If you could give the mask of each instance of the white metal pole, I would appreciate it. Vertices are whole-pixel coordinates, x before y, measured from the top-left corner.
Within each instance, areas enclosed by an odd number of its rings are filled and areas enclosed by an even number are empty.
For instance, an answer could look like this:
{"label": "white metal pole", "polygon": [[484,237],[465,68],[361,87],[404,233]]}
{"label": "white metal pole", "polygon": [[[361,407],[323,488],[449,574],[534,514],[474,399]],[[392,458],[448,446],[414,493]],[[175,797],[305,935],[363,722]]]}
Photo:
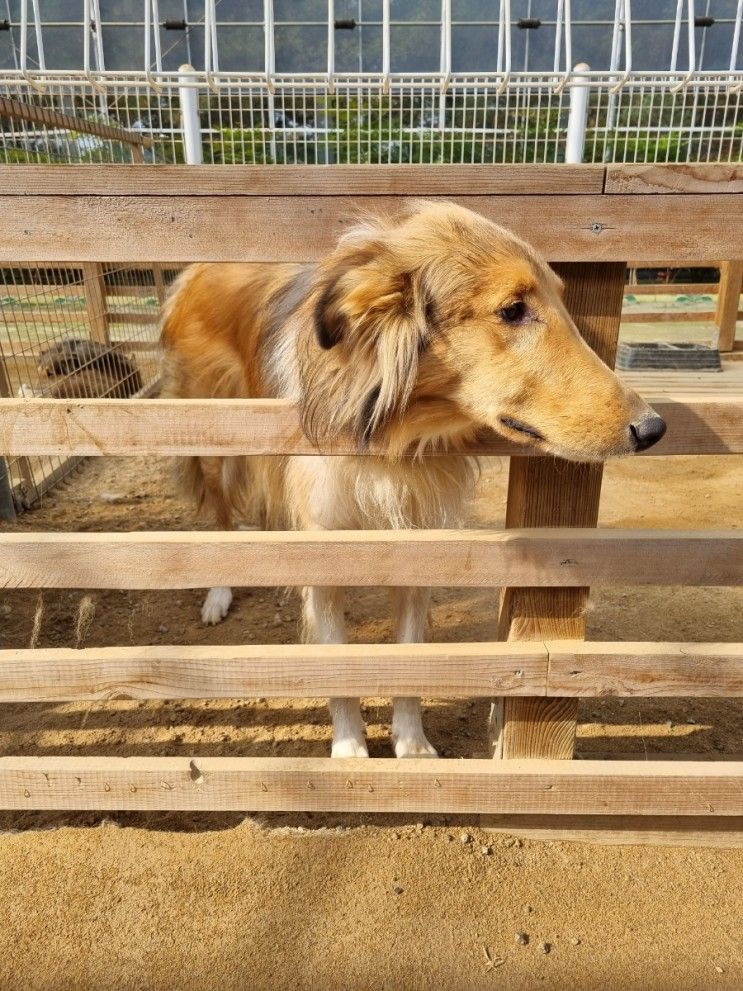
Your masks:
{"label": "white metal pole", "polygon": [[390,78],[389,80],[391,63],[390,56],[390,0],[382,0],[382,61],[383,83],[383,93],[389,92]]}
{"label": "white metal pole", "polygon": [[741,23],[743,20],[743,0],[738,0],[731,51],[731,56],[729,70],[731,73],[736,71],[737,57],[741,31]]}
{"label": "white metal pole", "polygon": [[327,78],[328,92],[332,95],[334,91],[335,53],[335,19],[334,0],[328,0],[328,9],[327,48]]}
{"label": "white metal pole", "polygon": [[267,108],[270,136],[270,154],[272,163],[276,163],[277,159],[275,100],[274,95],[275,53],[275,34],[273,0],[264,0],[264,66],[266,81]]}
{"label": "white metal pole", "polygon": [[588,107],[588,102],[590,82],[586,77],[591,68],[585,63],[580,63],[573,69],[573,80],[570,87],[570,105],[566,143],[565,162],[569,164],[580,164],[583,159]]}
{"label": "white metal pole", "polygon": [[46,68],[40,15],[39,8],[39,0],[33,0],[33,8],[35,35],[37,47],[38,65],[40,70],[44,71]]}
{"label": "white metal pole", "polygon": [[199,165],[203,163],[203,150],[200,121],[198,107],[198,90],[192,85],[187,85],[193,82],[195,72],[191,64],[183,64],[179,69],[179,99],[181,114],[181,119],[186,163],[190,165]]}

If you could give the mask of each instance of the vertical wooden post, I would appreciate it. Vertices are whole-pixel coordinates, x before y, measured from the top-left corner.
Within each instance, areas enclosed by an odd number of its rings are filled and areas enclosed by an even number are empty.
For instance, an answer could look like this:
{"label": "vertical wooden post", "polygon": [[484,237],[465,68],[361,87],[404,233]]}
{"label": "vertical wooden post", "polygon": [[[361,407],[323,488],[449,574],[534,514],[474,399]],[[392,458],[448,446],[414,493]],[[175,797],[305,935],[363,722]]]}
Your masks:
{"label": "vertical wooden post", "polygon": [[[0,455],[0,519],[14,520],[16,516],[8,461]],[[11,394],[10,380],[8,375],[5,357],[0,348],[0,398],[9,398]],[[26,462],[24,476],[29,467],[27,459],[21,459]]]}
{"label": "vertical wooden post", "polygon": [[736,326],[740,295],[743,283],[743,262],[722,262],[720,266],[720,279],[715,319],[715,325],[717,329],[717,346],[720,352],[728,352],[733,350],[736,333]]}
{"label": "vertical wooden post", "polygon": [[153,263],[152,267],[155,290],[160,308],[164,304],[166,296],[166,289],[161,263]]}
{"label": "vertical wooden post", "polygon": [[105,344],[110,343],[106,291],[103,266],[98,263],[82,263],[81,267],[84,281],[84,290],[91,340]]}
{"label": "vertical wooden post", "polygon": [[[595,526],[597,522],[603,465],[571,463],[552,458],[514,457],[510,463],[506,527],[573,526]],[[543,757],[569,759],[573,756],[578,701],[573,699],[508,698],[494,705],[491,729],[496,757],[515,758]],[[566,282],[566,305],[581,333],[603,360],[614,367],[625,280],[625,263],[571,264],[553,266]],[[589,590],[585,588],[509,588],[502,591],[499,621],[499,639],[581,639],[586,635],[583,611]]]}

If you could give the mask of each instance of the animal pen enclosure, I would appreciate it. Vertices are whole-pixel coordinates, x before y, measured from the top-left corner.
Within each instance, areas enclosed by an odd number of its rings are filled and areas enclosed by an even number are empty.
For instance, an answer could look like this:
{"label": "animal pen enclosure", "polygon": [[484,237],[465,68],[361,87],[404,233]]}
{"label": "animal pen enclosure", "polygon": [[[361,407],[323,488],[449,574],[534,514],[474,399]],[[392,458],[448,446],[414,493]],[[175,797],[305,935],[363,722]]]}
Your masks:
{"label": "animal pen enclosure", "polygon": [[[584,643],[583,604],[591,584],[736,585],[743,576],[743,537],[738,529],[694,531],[596,530],[601,468],[524,455],[524,451],[493,436],[481,438],[478,453],[512,455],[506,530],[285,533],[2,533],[0,579],[13,587],[100,588],[181,588],[214,585],[454,585],[502,587],[499,643],[336,646],[134,647],[0,651],[0,700],[27,701],[275,696],[426,695],[497,698],[492,721],[496,760],[339,760],[308,758],[1,757],[0,807],[14,809],[207,809],[468,812],[514,823],[527,814],[559,826],[567,815],[610,827],[665,816],[678,817],[665,830],[743,833],[743,766],[740,762],[571,761],[578,697],[608,696],[743,696],[743,645],[715,643]],[[359,196],[375,209],[392,209],[405,194],[451,197],[525,236],[554,263],[567,284],[567,303],[586,340],[611,364],[617,341],[627,260],[742,258],[743,241],[735,210],[743,183],[739,167],[589,166],[538,167],[260,168],[226,170],[136,167],[17,168],[0,172],[5,223],[0,238],[0,258],[118,266],[141,254],[165,267],[192,260],[308,261],[323,256],[344,228]],[[302,433],[294,407],[285,401],[55,400],[32,397],[0,400],[0,449],[9,456],[316,453]],[[668,434],[648,455],[743,453],[743,393],[711,389],[644,395],[668,423]]]}

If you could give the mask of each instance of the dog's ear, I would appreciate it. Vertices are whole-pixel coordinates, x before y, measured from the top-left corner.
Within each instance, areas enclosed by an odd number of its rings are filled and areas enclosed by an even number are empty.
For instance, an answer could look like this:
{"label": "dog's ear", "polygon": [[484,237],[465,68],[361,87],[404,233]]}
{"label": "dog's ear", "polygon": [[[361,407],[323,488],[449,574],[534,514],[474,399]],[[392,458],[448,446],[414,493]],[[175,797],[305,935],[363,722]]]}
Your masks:
{"label": "dog's ear", "polygon": [[[393,416],[401,414],[405,409],[417,377],[419,356],[429,333],[427,317],[431,310],[422,272],[401,270],[394,253],[383,244],[377,243],[349,253],[321,275],[313,313],[315,336],[321,350],[331,352],[310,374],[315,383],[307,389],[332,388],[332,404],[325,397],[325,409],[332,409],[331,417],[325,420],[325,434],[350,431],[361,445],[367,444]],[[305,395],[310,422],[318,423],[313,395]],[[319,374],[322,367],[326,368],[327,376]]]}

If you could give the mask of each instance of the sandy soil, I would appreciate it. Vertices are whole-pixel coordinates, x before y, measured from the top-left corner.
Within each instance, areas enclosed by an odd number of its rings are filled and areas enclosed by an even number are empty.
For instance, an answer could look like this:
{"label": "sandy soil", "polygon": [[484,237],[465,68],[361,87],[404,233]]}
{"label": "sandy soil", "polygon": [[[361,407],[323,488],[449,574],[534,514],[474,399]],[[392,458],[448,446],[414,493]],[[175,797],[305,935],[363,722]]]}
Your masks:
{"label": "sandy soil", "polygon": [[[743,988],[743,851],[597,847],[508,839],[459,820],[385,819],[381,825],[339,816],[128,815],[0,814],[1,988],[64,989],[316,988],[320,989],[511,988]],[[214,700],[210,702],[4,705],[0,753],[309,755],[327,753],[330,733],[325,708],[320,702]],[[223,625],[207,629],[198,622],[202,592],[7,592],[0,604],[2,645],[29,645],[35,611],[42,605],[38,645],[149,643],[282,643],[297,640],[297,599],[269,589],[242,589]],[[741,525],[743,457],[627,460],[607,468],[600,525],[694,528]],[[578,755],[705,753],[723,758],[743,751],[743,704],[739,701],[588,700],[581,708]],[[186,529],[193,524],[174,497],[166,461],[105,459],[89,462],[37,510],[25,514],[15,526],[26,529]],[[739,589],[687,589],[670,587],[596,589],[589,608],[588,635],[596,639],[743,640],[743,592]],[[494,639],[497,599],[495,590],[440,590],[434,596],[433,637],[438,640]],[[485,703],[426,700],[428,735],[446,757],[487,755]],[[351,637],[361,643],[389,638],[385,593],[354,589],[347,600]],[[488,461],[471,515],[474,526],[503,524],[507,464]],[[387,755],[390,712],[386,699],[366,702],[372,754]],[[88,596],[94,608],[78,633],[79,606]],[[528,946],[515,942],[519,930],[528,933]]]}

